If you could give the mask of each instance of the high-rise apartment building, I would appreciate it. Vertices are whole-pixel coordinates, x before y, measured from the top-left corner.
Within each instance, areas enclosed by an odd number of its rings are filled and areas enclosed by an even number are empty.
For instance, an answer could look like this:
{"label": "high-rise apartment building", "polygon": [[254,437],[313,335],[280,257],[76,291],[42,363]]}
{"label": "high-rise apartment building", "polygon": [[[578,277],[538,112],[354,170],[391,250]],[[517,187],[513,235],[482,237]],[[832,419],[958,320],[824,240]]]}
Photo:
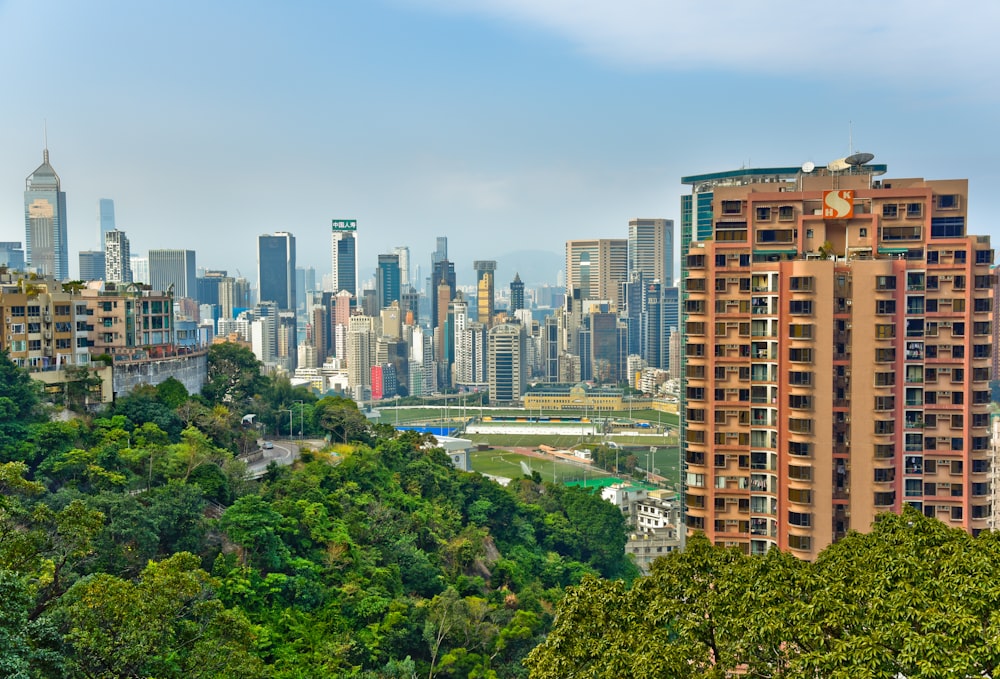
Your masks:
{"label": "high-rise apartment building", "polygon": [[196,277],[196,264],[195,251],[178,249],[154,249],[148,251],[149,280],[136,279],[140,282],[148,282],[154,290],[166,291],[173,285],[173,294],[175,298],[186,297],[195,297],[197,289]]}
{"label": "high-rise apartment building", "polygon": [[105,265],[104,280],[112,282],[132,282],[130,246],[129,241],[124,232],[116,229],[106,232],[104,247],[104,253]]}
{"label": "high-rise apartment building", "polygon": [[807,559],[851,530],[867,530],[877,514],[911,505],[951,526],[977,533],[986,527],[989,514],[989,392],[992,322],[993,253],[988,237],[967,235],[967,184],[966,180],[879,179],[886,166],[869,164],[865,153],[824,168],[742,170],[682,178],[694,191],[684,202],[683,349],[683,438],[688,529],[704,531],[712,541],[757,554],[775,546]]}
{"label": "high-rise apartment building", "polygon": [[674,282],[674,272],[673,268],[674,250],[673,244],[674,228],[673,220],[663,219],[647,219],[637,218],[629,220],[628,229],[628,275],[641,271],[645,280],[658,280],[665,287],[672,286]]}
{"label": "high-rise apartment building", "polygon": [[613,302],[617,308],[621,308],[623,304],[621,284],[627,280],[628,262],[628,239],[587,239],[585,240],[571,240],[566,242],[566,293],[570,296],[575,288],[581,290],[581,299],[606,300]]}
{"label": "high-rise apartment building", "polygon": [[258,239],[258,298],[260,302],[274,302],[280,311],[294,311],[296,307],[296,259],[295,236],[286,232],[275,232],[277,233],[260,235]]}
{"label": "high-rise apartment building", "polygon": [[69,279],[68,258],[68,245],[66,219],[66,194],[61,189],[60,179],[49,162],[49,153],[47,147],[43,150],[43,163],[27,177],[24,196],[26,236],[25,251],[28,266],[32,267],[38,275],[54,276],[58,280]]}
{"label": "high-rise apartment building", "polygon": [[344,289],[357,299],[358,295],[357,270],[357,246],[356,242],[357,220],[349,219],[334,219],[332,223],[331,243],[333,292],[337,293]]}
{"label": "high-rise apartment building", "polygon": [[522,325],[515,323],[501,323],[490,329],[488,335],[488,360],[489,396],[491,404],[508,405],[517,403],[524,392],[526,384],[525,353],[525,333]]}

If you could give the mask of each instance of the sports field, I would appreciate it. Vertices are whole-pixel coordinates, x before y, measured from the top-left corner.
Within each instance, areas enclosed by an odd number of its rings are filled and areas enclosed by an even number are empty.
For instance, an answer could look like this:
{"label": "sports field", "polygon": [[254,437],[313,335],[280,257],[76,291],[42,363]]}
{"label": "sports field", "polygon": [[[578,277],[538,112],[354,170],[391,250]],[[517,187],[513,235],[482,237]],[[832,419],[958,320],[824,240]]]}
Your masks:
{"label": "sports field", "polygon": [[473,452],[471,460],[473,470],[479,473],[515,479],[523,476],[522,462],[530,466],[532,471],[537,471],[545,481],[561,483],[591,479],[598,477],[612,477],[609,472],[551,458],[543,458],[515,453],[498,449]]}

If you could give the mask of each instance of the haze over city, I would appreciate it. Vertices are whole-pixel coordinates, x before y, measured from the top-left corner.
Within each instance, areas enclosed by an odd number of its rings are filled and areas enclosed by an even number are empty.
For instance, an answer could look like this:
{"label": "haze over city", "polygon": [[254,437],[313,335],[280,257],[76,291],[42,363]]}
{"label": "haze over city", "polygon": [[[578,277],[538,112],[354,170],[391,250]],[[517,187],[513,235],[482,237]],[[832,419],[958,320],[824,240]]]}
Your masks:
{"label": "haze over city", "polygon": [[[0,240],[24,240],[23,180],[41,161],[46,120],[51,158],[67,193],[71,271],[76,271],[76,251],[97,248],[96,202],[103,196],[115,200],[118,227],[126,231],[137,255],[150,248],[181,247],[198,250],[198,266],[253,271],[257,235],[287,229],[298,237],[299,264],[328,272],[330,219],[359,219],[359,274],[370,276],[377,254],[408,244],[417,263],[424,263],[438,235],[447,236],[461,279],[474,258],[497,258],[517,250],[545,250],[561,256],[565,239],[622,236],[630,216],[678,218],[681,175],[751,166],[822,165],[853,150],[872,151],[892,176],[970,177],[971,230],[993,233],[982,194],[997,183],[997,135],[996,41],[989,34],[1000,9],[980,2],[956,12],[929,2],[841,3],[836,9],[786,2],[731,7],[725,14],[706,4],[600,3],[414,0],[278,5],[235,3],[39,3],[17,0],[0,3],[0,71],[9,96],[0,133]],[[498,271],[503,283],[513,272]]]}

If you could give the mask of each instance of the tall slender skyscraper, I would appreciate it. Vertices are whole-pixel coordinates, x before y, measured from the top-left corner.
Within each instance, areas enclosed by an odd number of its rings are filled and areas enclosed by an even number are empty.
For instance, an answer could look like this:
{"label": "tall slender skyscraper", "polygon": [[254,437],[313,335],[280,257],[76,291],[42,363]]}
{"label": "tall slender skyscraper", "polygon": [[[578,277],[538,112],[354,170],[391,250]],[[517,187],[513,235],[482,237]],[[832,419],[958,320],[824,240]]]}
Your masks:
{"label": "tall slender skyscraper", "polygon": [[116,229],[114,206],[114,200],[106,198],[100,198],[98,205],[98,233],[100,246],[103,248],[106,243],[106,234]]}
{"label": "tall slender skyscraper", "polygon": [[112,282],[132,282],[130,247],[129,241],[124,232],[114,229],[106,233],[104,246],[105,260],[105,275],[104,280]]}
{"label": "tall slender skyscraper", "polygon": [[349,219],[334,219],[332,223],[332,277],[334,289],[331,291],[335,293],[345,290],[351,294],[354,298],[358,298],[357,269],[357,247],[356,242],[357,220]]}
{"label": "tall slender skyscraper", "polygon": [[387,308],[392,302],[399,302],[401,298],[401,274],[399,256],[395,254],[380,254],[378,258],[378,267],[376,281],[377,300],[379,309]]}
{"label": "tall slender skyscraper", "polygon": [[27,264],[43,275],[51,275],[60,280],[69,279],[66,221],[66,195],[61,189],[60,179],[49,163],[49,152],[46,146],[43,152],[43,162],[26,180],[26,189],[24,195],[26,236],[25,247]]}
{"label": "tall slender skyscraper", "polygon": [[88,250],[79,252],[79,274],[78,278],[83,281],[96,281],[105,280],[106,266],[104,250]]}
{"label": "tall slender skyscraper", "polygon": [[398,255],[400,269],[402,290],[408,290],[409,286],[413,284],[413,280],[411,280],[410,273],[409,259],[410,255],[409,247],[405,246],[394,247],[392,253]]}
{"label": "tall slender skyscraper", "polygon": [[258,239],[258,281],[260,302],[274,302],[282,312],[296,309],[295,269],[296,261],[295,236],[286,232],[277,232],[272,235],[261,235]]}
{"label": "tall slender skyscraper", "polygon": [[497,264],[495,260],[476,260],[473,265],[477,275],[477,320],[489,327],[492,323],[495,304],[495,272]]}
{"label": "tall slender skyscraper", "polygon": [[526,308],[525,303],[525,288],[524,284],[520,278],[517,272],[514,279],[510,285],[510,311],[512,315],[517,310]]}

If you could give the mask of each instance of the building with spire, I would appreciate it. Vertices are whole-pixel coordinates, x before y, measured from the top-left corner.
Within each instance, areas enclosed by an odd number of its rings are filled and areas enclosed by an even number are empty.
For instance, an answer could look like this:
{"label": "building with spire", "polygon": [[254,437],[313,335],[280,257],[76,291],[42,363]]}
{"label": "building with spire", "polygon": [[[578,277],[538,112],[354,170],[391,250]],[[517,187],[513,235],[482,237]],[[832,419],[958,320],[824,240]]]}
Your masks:
{"label": "building with spire", "polygon": [[511,315],[518,310],[526,308],[525,303],[525,288],[524,284],[520,278],[517,272],[514,279],[510,285],[510,309]]}
{"label": "building with spire", "polygon": [[61,189],[60,179],[49,162],[49,152],[46,145],[43,154],[43,163],[27,177],[24,196],[26,237],[25,252],[28,266],[40,275],[54,276],[58,280],[69,279],[68,260],[68,246],[66,224],[66,195]]}

